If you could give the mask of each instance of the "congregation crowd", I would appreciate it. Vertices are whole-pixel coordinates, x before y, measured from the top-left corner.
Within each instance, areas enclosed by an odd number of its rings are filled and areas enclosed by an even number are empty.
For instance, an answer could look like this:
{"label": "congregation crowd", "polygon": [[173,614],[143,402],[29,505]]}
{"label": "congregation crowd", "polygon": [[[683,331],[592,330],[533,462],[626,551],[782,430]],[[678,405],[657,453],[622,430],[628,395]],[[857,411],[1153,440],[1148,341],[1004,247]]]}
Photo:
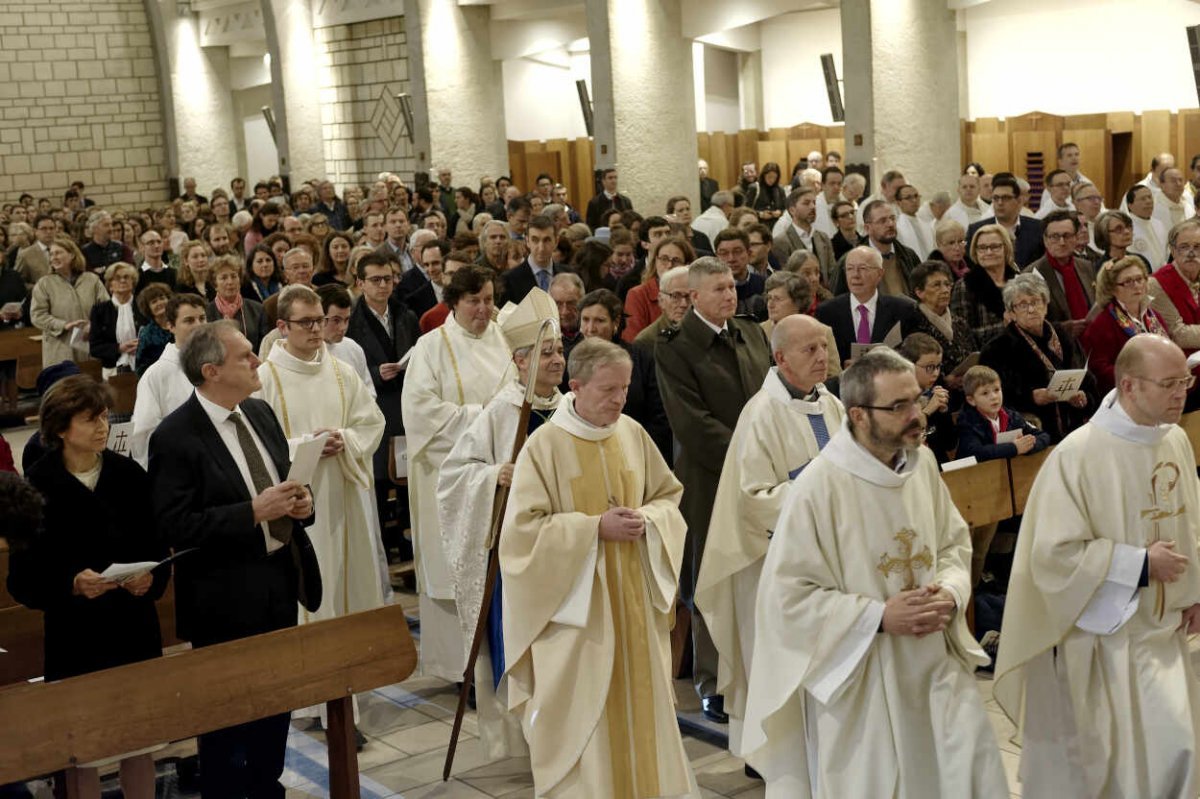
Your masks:
{"label": "congregation crowd", "polygon": [[[720,187],[700,161],[697,211],[682,194],[659,209],[636,209],[606,168],[587,207],[575,210],[552,174],[521,188],[505,177],[457,187],[448,168],[414,189],[394,174],[339,192],[330,180],[233,182],[202,197],[192,178],[173,202],[144,211],[99,208],[78,182],[54,200],[26,195],[0,209],[0,329],[29,328],[42,338],[40,433],[22,451],[23,474],[45,500],[41,524],[10,531],[12,596],[46,614],[46,679],[58,679],[158,656],[163,645],[154,606],[173,571],[162,567],[119,582],[101,574],[113,563],[153,561],[187,550],[173,565],[179,637],[197,647],[391,603],[389,562],[416,561],[422,673],[461,684],[477,623],[486,627],[474,677],[481,738],[489,758],[530,755],[538,796],[635,797],[699,795],[675,724],[668,627],[686,625],[685,663],[707,719],[729,726],[729,748],[764,776],[771,796],[1009,796],[1007,781],[970,674],[999,657],[997,697],[1016,720],[1034,698],[1076,722],[1039,734],[1071,750],[1064,767],[1050,744],[1021,768],[1027,792],[1084,774],[1095,795],[1194,795],[1196,770],[1084,737],[1085,716],[1062,710],[1085,694],[1055,695],[1076,673],[1041,656],[1081,631],[1134,638],[1128,620],[1158,613],[1149,635],[1177,674],[1189,673],[1159,631],[1200,628],[1200,573],[1196,559],[1194,458],[1178,453],[1170,490],[1154,483],[1155,539],[1130,530],[1104,557],[1061,550],[1059,595],[1037,582],[1041,553],[1026,526],[967,528],[950,503],[937,464],[1018,457],[1050,447],[1079,463],[1082,429],[1094,426],[1150,448],[1187,446],[1166,428],[1200,401],[1184,357],[1200,349],[1200,155],[1185,172],[1164,152],[1111,210],[1080,168],[1080,148],[1063,143],[1039,196],[1023,177],[968,163],[953,190],[920,190],[891,168],[871,187],[835,153],[812,153],[784,176],[779,163],[745,164],[735,186]],[[205,797],[278,796],[288,723],[322,714],[316,707],[200,736],[201,780]],[[107,450],[113,400],[105,379],[136,373],[130,459]],[[1142,682],[1132,718],[1162,711],[1156,740],[1195,740],[1191,706],[1172,707]],[[120,760],[126,797],[154,796],[152,751]],[[1116,503],[1118,473],[1092,495],[1065,485],[1033,491],[1031,515],[1070,495]],[[489,595],[488,562],[496,488],[512,491],[498,546],[500,582]],[[311,480],[291,480],[288,463],[312,440],[322,454]],[[1158,586],[1156,608],[1139,610],[1129,592]],[[837,753],[850,748],[873,765],[848,769]],[[530,441],[515,459],[512,439],[524,419]],[[1009,699],[998,683],[1016,673],[1023,687]],[[1101,749],[1111,765],[1101,778],[1088,771]],[[1153,443],[1119,432],[1133,426],[1156,431]],[[1060,588],[1086,572],[1091,590]],[[98,360],[102,380],[79,373]],[[1089,538],[1085,520],[1063,526]],[[912,741],[890,744],[901,725]]]}

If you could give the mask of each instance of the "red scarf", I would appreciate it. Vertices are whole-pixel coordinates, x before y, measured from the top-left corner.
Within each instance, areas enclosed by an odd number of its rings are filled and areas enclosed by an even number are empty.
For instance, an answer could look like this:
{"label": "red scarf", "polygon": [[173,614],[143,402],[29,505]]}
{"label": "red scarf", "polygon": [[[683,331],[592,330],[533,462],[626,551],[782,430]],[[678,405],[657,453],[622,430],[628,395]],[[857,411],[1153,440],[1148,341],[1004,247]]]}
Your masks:
{"label": "red scarf", "polygon": [[1084,319],[1089,311],[1090,305],[1081,282],[1075,269],[1074,258],[1070,257],[1065,261],[1061,262],[1048,254],[1047,259],[1049,263],[1062,279],[1071,319],[1076,320]]}
{"label": "red scarf", "polygon": [[243,298],[239,293],[233,301],[229,301],[224,299],[218,294],[215,299],[215,304],[224,319],[232,319],[241,311],[243,303]]}
{"label": "red scarf", "polygon": [[1008,431],[1008,427],[1009,417],[1005,410],[1001,408],[998,413],[999,429],[987,419],[988,425],[993,437],[993,443],[997,443],[998,433]]}

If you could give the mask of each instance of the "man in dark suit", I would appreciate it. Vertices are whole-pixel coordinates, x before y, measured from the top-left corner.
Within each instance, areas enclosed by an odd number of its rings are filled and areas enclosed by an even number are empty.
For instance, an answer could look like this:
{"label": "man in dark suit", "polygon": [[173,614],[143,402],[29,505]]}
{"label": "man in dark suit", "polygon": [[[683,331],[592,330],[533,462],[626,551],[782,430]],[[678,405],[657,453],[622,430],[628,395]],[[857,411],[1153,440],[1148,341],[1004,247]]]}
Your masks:
{"label": "man in dark suit", "polygon": [[393,293],[403,301],[418,319],[439,302],[442,283],[444,258],[449,252],[449,242],[434,239],[421,245],[413,253],[415,266],[403,274]]}
{"label": "man in dark suit", "polygon": [[[357,265],[357,282],[362,295],[352,311],[347,327],[347,335],[362,347],[376,392],[376,400],[385,417],[385,434],[374,456],[375,486],[381,525],[392,517],[387,499],[391,484],[388,465],[392,437],[404,434],[401,404],[404,368],[399,362],[412,347],[420,335],[417,316],[393,293],[393,273],[388,254],[375,252],[362,256]],[[397,494],[401,522],[406,516],[406,492],[400,490]],[[401,536],[396,543],[402,555],[411,558],[411,544]]]}
{"label": "man in dark suit", "polygon": [[[845,365],[851,357],[851,343],[882,343],[890,332],[916,311],[916,304],[909,298],[883,295],[878,288],[884,273],[883,260],[878,250],[868,245],[860,245],[846,254],[844,272],[850,290],[818,305],[815,314],[817,319],[832,328],[841,361]],[[899,328],[895,336],[899,342]]]}
{"label": "man in dark suit", "polygon": [[602,191],[594,196],[588,203],[585,216],[586,224],[593,230],[606,225],[608,215],[613,211],[621,211],[632,210],[633,206],[632,201],[626,196],[619,193],[617,187],[617,169],[609,167],[603,170],[601,179]]}
{"label": "man in dark suit", "polygon": [[776,263],[781,266],[787,263],[788,257],[798,249],[806,249],[817,256],[822,276],[831,276],[835,267],[835,259],[832,245],[827,235],[815,228],[817,194],[809,185],[791,190],[787,197],[787,210],[791,223],[786,227],[785,232],[773,240],[771,251]]}
{"label": "man in dark suit", "polygon": [[[866,231],[864,246],[869,246],[880,254],[883,267],[879,288],[882,294],[904,297],[912,297],[911,275],[921,261],[916,252],[897,241],[897,220],[895,207],[885,199],[870,200],[863,209],[863,218]],[[850,291],[845,268],[846,256],[835,266],[836,278],[832,289],[835,295]]]}
{"label": "man in dark suit", "polygon": [[996,173],[992,180],[992,207],[995,215],[980,220],[970,225],[967,231],[968,252],[971,252],[971,242],[976,232],[985,225],[1000,224],[1007,228],[1014,243],[1014,259],[1018,269],[1023,269],[1041,257],[1044,252],[1040,223],[1035,219],[1022,217],[1020,213],[1020,188],[1014,176],[1007,172]]}
{"label": "man in dark suit", "polygon": [[710,207],[712,197],[719,189],[719,185],[716,180],[708,176],[709,166],[707,162],[703,159],[698,159],[700,197],[700,211],[702,213]]}
{"label": "man in dark suit", "polygon": [[1045,281],[1051,297],[1046,316],[1048,321],[1063,323],[1072,335],[1079,337],[1086,326],[1088,314],[1095,300],[1095,269],[1092,262],[1073,253],[1080,225],[1078,215],[1071,211],[1055,210],[1045,215],[1041,224],[1043,244],[1047,254],[1028,265],[1023,271],[1039,274]]}
{"label": "man in dark suit", "polygon": [[696,577],[699,572],[722,463],[740,413],[747,400],[760,389],[770,366],[770,347],[763,329],[750,319],[734,318],[738,297],[733,274],[727,266],[715,257],[700,257],[689,268],[689,288],[694,308],[684,315],[677,335],[657,341],[655,353],[658,382],[669,423],[679,445],[674,471],[684,486],[681,508],[688,525],[685,561],[680,579],[680,598],[692,608],[693,679],[707,718],[727,723],[722,697],[716,694],[717,654],[706,627],[692,605]]}
{"label": "man in dark suit", "polygon": [[[150,439],[149,466],[156,522],[161,535],[175,551],[195,549],[175,564],[175,591],[178,635],[199,647],[294,626],[297,620],[297,604],[320,577],[304,527],[312,521],[312,496],[304,486],[285,479],[289,470],[288,444],[269,404],[249,396],[261,387],[253,347],[232,322],[220,321],[193,330],[180,354],[185,374],[197,390],[190,399],[164,419]],[[203,799],[285,796],[281,783],[290,713],[283,714],[198,736]]]}
{"label": "man in dark suit", "polygon": [[548,293],[551,280],[555,275],[568,269],[553,260],[557,239],[553,219],[546,215],[538,215],[529,221],[526,236],[529,254],[524,263],[502,274],[504,293],[503,302],[520,303],[535,285]]}

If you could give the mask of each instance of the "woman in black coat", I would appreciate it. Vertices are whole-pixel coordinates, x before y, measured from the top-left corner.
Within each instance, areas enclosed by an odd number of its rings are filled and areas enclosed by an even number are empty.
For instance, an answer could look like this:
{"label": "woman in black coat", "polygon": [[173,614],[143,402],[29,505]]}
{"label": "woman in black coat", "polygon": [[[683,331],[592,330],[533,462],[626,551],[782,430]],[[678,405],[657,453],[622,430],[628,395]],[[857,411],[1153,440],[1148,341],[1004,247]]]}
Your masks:
{"label": "woman in black coat", "polygon": [[[99,575],[112,564],[161,560],[167,553],[157,537],[147,498],[151,490],[148,476],[135,461],[106,449],[111,396],[106,386],[83,374],[61,380],[47,393],[40,410],[42,439],[52,448],[28,470],[27,479],[45,498],[43,527],[26,549],[12,552],[8,585],[10,593],[22,604],[44,612],[45,679],[57,680],[158,657],[163,646],[154,602],[163,595],[170,573],[165,567],[116,583]],[[138,753],[122,759],[122,783],[126,797],[154,797],[154,766],[149,754]]]}

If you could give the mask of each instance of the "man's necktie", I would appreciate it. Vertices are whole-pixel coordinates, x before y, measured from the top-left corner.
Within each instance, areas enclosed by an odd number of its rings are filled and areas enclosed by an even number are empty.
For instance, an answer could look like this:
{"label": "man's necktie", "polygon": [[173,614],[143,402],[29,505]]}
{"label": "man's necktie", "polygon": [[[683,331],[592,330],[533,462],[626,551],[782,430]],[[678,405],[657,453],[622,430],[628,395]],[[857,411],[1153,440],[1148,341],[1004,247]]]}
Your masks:
{"label": "man's necktie", "polygon": [[[240,413],[234,410],[228,417],[235,427],[239,444],[247,462],[253,484],[258,494],[274,485],[258,448]],[[285,516],[268,522],[268,527],[271,537],[285,544],[291,541],[293,523],[291,519]]]}
{"label": "man's necktie", "polygon": [[871,328],[869,316],[869,309],[864,305],[859,305],[857,309],[859,316],[856,339],[859,344],[869,344],[871,341]]}
{"label": "man's necktie", "polygon": [[550,279],[548,272],[544,270],[535,270],[535,278],[539,288],[543,291],[548,291]]}

